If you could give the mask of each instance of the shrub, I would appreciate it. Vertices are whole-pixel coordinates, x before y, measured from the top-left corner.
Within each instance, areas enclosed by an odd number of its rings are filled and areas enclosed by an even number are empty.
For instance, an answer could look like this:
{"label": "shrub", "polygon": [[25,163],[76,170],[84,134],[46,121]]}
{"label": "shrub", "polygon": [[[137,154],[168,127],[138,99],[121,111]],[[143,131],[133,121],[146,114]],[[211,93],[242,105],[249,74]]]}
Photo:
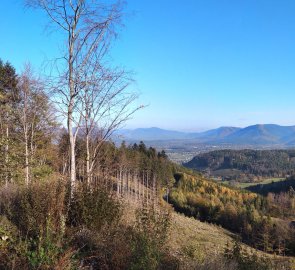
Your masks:
{"label": "shrub", "polygon": [[227,261],[230,262],[236,262],[239,270],[267,270],[274,269],[274,265],[273,264],[270,260],[263,256],[258,256],[257,253],[250,253],[243,248],[238,240],[235,240],[235,241],[232,247],[227,246],[224,252],[224,256]]}
{"label": "shrub", "polygon": [[157,269],[165,257],[165,243],[167,239],[167,235],[170,222],[170,215],[169,211],[157,209],[153,207],[145,207],[138,210],[137,213],[137,217],[135,226],[132,232],[130,233],[131,237],[131,245],[132,255],[130,267],[129,269],[135,270],[138,269]]}
{"label": "shrub", "polygon": [[121,221],[123,207],[121,202],[103,189],[98,187],[78,186],[71,197],[66,184],[62,181],[54,180],[33,183],[28,187],[22,187],[13,185],[0,189],[0,269],[57,269],[63,270],[77,269],[79,264],[80,269],[111,269],[115,270],[128,269],[178,269],[179,261],[168,253],[166,246],[167,237],[170,224],[170,212],[164,209],[157,209],[152,206],[139,208],[136,214],[136,221],[133,227]]}
{"label": "shrub", "polygon": [[[1,213],[0,231],[9,238],[6,245],[0,245],[0,254],[2,254],[0,261],[1,269],[53,269],[55,264],[64,256],[66,250],[64,238],[65,228],[65,184],[62,181],[54,180],[40,183],[33,183],[28,187],[13,186],[3,187],[0,191],[0,215]],[[5,259],[4,254],[8,254]]]}
{"label": "shrub", "polygon": [[74,192],[73,197],[71,201],[69,210],[68,215],[67,224],[72,227],[86,227],[91,230],[99,232],[105,225],[109,226],[116,223],[120,220],[122,207],[120,202],[116,199],[110,193],[106,191],[102,188],[98,187],[91,188],[85,185],[83,185]]}
{"label": "shrub", "polygon": [[26,237],[34,239],[38,239],[39,235],[45,232],[50,220],[51,229],[58,239],[60,233],[62,233],[62,229],[65,211],[64,203],[65,199],[65,184],[61,181],[55,180],[53,181],[48,181],[40,183],[33,183],[28,187],[17,187],[11,186],[7,188],[3,188],[0,192],[0,214],[5,215],[18,229],[22,237]]}

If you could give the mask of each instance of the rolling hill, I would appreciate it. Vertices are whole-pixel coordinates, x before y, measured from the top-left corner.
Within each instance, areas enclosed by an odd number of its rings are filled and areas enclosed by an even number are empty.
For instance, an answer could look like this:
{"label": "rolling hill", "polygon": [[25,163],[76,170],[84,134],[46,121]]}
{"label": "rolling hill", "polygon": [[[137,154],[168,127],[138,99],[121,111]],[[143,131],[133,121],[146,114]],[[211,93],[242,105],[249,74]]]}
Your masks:
{"label": "rolling hill", "polygon": [[210,176],[219,177],[228,180],[233,180],[243,182],[250,182],[257,181],[258,178],[286,177],[295,173],[295,150],[256,150],[246,149],[244,150],[218,150],[200,154],[196,156],[190,161],[184,164],[184,166],[193,169],[207,172]]}
{"label": "rolling hill", "polygon": [[236,131],[223,139],[222,142],[226,142],[234,144],[243,144],[262,145],[266,145],[277,144],[282,145],[287,144],[294,139],[295,133],[295,126],[282,126],[271,124],[265,125],[255,125],[244,128]]}
{"label": "rolling hill", "polygon": [[199,133],[193,133],[189,134],[190,139],[195,140],[201,142],[209,142],[220,141],[228,137],[229,136],[234,134],[242,128],[234,127],[219,127],[221,128],[214,129]]}

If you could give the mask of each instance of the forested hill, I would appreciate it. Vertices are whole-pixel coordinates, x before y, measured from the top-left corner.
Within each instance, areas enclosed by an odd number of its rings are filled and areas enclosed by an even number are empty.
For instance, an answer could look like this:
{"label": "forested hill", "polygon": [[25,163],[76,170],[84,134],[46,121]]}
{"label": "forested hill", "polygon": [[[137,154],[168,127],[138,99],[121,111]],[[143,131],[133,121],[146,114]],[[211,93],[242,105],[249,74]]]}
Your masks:
{"label": "forested hill", "polygon": [[243,241],[249,245],[267,252],[273,253],[295,255],[295,248],[294,228],[288,226],[295,215],[295,198],[294,193],[286,189],[286,193],[273,196],[264,197],[255,193],[227,186],[208,179],[200,173],[195,172],[189,169],[175,164],[168,160],[164,152],[157,153],[155,149],[151,148],[147,148],[143,142],[138,145],[136,144],[127,146],[123,143],[119,148],[113,148],[112,144],[110,147],[116,152],[113,154],[119,158],[121,164],[125,164],[137,162],[136,168],[147,169],[156,173],[158,177],[158,187],[164,192],[168,186],[170,191],[168,198],[169,203],[173,205],[176,211],[183,213],[187,216],[191,216],[203,221],[219,225],[239,235]]}
{"label": "forested hill", "polygon": [[246,178],[254,180],[255,177],[284,177],[288,175],[292,175],[295,171],[295,150],[217,150],[195,156],[192,160],[183,165],[189,168],[209,172],[212,176],[222,177],[228,180],[239,180],[239,178]]}
{"label": "forested hill", "polygon": [[169,199],[177,211],[204,221],[220,225],[235,233],[239,234],[242,240],[248,244],[265,251],[281,254],[282,251],[293,255],[295,243],[293,228],[289,226],[290,218],[294,217],[295,211],[295,200],[294,193],[289,192],[275,196],[264,197],[244,190],[236,189],[208,180],[201,175],[186,173],[175,173],[176,183],[170,193]]}

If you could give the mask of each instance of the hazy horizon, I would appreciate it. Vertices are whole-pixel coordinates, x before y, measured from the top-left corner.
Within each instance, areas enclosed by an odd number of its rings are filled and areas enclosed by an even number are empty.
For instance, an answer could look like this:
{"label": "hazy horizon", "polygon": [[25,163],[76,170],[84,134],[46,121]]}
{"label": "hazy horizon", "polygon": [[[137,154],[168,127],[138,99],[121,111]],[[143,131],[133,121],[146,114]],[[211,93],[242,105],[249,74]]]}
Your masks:
{"label": "hazy horizon", "polygon": [[164,128],[160,126],[137,126],[139,127],[125,126],[120,129],[128,129],[132,130],[139,129],[146,129],[157,128],[165,130],[173,131],[186,132],[201,132],[219,128],[224,127],[228,127],[245,128],[250,126],[261,125],[270,125],[289,126],[295,126],[295,122],[293,125],[283,125],[275,123],[257,123],[253,124],[244,126],[236,126],[232,125],[224,126],[226,125],[209,127],[205,128],[206,127],[200,128],[194,128],[196,129],[190,128],[185,129],[169,128]]}

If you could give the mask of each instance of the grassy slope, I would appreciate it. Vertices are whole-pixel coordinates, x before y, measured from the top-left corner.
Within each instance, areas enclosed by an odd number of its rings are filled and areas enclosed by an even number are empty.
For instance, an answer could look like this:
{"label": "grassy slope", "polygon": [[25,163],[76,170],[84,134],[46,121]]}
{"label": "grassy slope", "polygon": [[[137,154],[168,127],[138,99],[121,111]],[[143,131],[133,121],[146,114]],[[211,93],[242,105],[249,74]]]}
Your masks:
{"label": "grassy slope", "polygon": [[[231,246],[236,235],[216,225],[204,222],[173,212],[172,217],[172,221],[169,238],[169,248],[171,249],[171,253],[179,258],[185,265],[190,264],[194,260],[201,260],[207,257],[213,257],[223,253],[228,244]],[[290,259],[289,257],[275,256],[257,250],[244,244],[241,245],[251,254],[255,253],[259,256],[263,256],[282,263],[282,264],[287,263]],[[193,257],[192,256],[192,251],[194,252]]]}
{"label": "grassy slope", "polygon": [[[233,241],[238,236],[218,225],[202,222],[194,218],[187,217],[174,211],[173,207],[168,205],[172,212],[171,226],[169,235],[168,246],[171,253],[186,264],[190,264],[192,261],[201,259],[208,256],[215,256],[218,254],[222,254],[227,245],[228,244],[232,245]],[[202,182],[214,187],[221,186],[223,189],[228,190],[226,186],[221,185],[215,181],[206,179],[199,173],[183,168],[184,174],[188,173],[192,178],[196,177]],[[135,222],[134,213],[138,205],[129,202],[126,206],[124,216],[125,222],[131,225]],[[241,245],[251,253],[255,253],[271,258],[275,258],[271,255],[257,250],[244,244]],[[228,187],[234,194],[238,194],[242,191],[236,188]],[[284,257],[276,256],[276,260],[283,261],[289,260],[289,257]],[[192,257],[190,251],[194,251],[194,256]],[[163,204],[167,206],[166,202],[163,202]]]}
{"label": "grassy slope", "polygon": [[[192,217],[187,217],[174,211],[172,207],[164,202],[162,203],[172,211],[171,220],[171,224],[168,237],[168,247],[171,254],[180,259],[182,265],[181,269],[186,269],[185,267],[193,264],[194,261],[201,261],[207,257],[220,256],[228,244],[231,246],[234,240],[237,235],[219,226],[212,224],[200,221]],[[123,223],[131,225],[134,224],[135,219],[134,215],[138,205],[128,201],[123,214],[124,219]],[[287,262],[290,258],[286,257],[275,256],[257,250],[244,244],[241,245],[250,253],[254,253],[268,257],[277,261]]]}
{"label": "grassy slope", "polygon": [[[172,220],[173,220],[172,229],[170,237],[170,245],[173,252],[185,260],[189,259],[186,251],[187,247],[194,249],[199,253],[204,254],[206,256],[215,255],[223,252],[228,243],[231,245],[237,236],[233,233],[217,225],[212,224],[200,221],[196,219],[187,217],[182,214],[179,214],[173,211]],[[209,188],[217,189],[212,193],[219,194],[231,194],[232,198],[240,198],[240,196],[247,198],[249,196],[257,197],[256,193],[246,192],[238,188],[228,187],[220,184],[215,181],[204,178],[201,174],[186,172],[184,173],[187,184],[191,181],[196,182],[197,186],[201,186]],[[271,255],[255,249],[242,243],[243,247],[251,253],[255,253],[259,255],[263,255],[276,261],[285,262],[291,258]],[[266,182],[279,181],[282,179],[268,179],[269,180]],[[195,192],[200,194],[199,187]]]}
{"label": "grassy slope", "polygon": [[213,253],[222,252],[226,246],[227,243],[232,242],[234,234],[220,227],[215,225],[202,222],[193,218],[190,218],[178,213],[174,212],[172,214],[172,222],[169,239],[169,245],[173,251],[174,254],[178,254],[185,257],[185,248],[189,246],[199,247],[201,251],[205,250]]}
{"label": "grassy slope", "polygon": [[[185,256],[184,248],[188,246],[199,246],[201,250],[207,250],[210,252],[216,253],[218,251],[223,251],[227,243],[232,242],[235,235],[227,230],[219,226],[200,221],[192,217],[191,218],[179,213],[175,212],[173,208],[165,202],[163,202],[163,207],[170,209],[171,213],[171,225],[169,233],[169,238],[168,242],[170,247],[173,254],[178,255]],[[131,225],[134,224],[135,218],[135,212],[138,206],[139,205],[132,202],[126,200],[126,207],[124,208],[123,223]]]}

